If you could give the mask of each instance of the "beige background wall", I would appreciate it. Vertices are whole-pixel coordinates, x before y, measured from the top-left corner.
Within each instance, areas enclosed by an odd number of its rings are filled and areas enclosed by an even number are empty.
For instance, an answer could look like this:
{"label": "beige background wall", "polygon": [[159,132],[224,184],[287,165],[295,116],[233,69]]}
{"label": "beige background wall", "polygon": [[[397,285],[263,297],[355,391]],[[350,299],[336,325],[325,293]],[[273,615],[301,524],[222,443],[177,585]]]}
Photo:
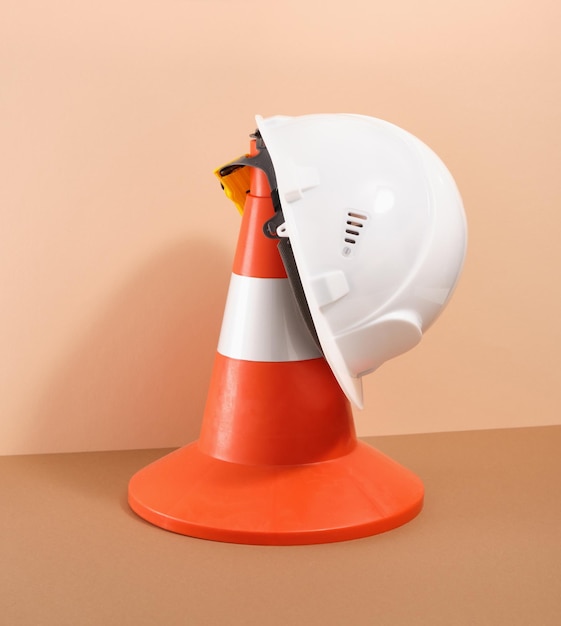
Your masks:
{"label": "beige background wall", "polygon": [[239,219],[217,185],[211,170],[246,150],[247,135],[254,127],[253,115],[356,112],[384,118],[406,128],[432,146],[450,167],[463,195],[470,228],[470,246],[465,272],[450,307],[417,349],[390,363],[366,381],[366,409],[356,415],[360,435],[560,424],[561,366],[559,357],[561,306],[559,271],[561,256],[561,5],[554,1],[348,0],[339,4],[316,1],[143,0],[42,2],[3,0],[0,13],[0,453],[109,449],[179,445],[196,437],[220,325]]}

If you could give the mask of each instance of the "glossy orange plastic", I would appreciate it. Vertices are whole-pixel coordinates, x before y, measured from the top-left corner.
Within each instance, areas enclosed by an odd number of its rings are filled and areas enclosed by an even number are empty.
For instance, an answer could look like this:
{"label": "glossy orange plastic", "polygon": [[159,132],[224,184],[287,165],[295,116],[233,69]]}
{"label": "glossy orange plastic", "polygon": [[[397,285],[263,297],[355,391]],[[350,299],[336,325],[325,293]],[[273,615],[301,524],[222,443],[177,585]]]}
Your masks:
{"label": "glossy orange plastic", "polygon": [[[321,543],[353,539],[386,531],[412,520],[422,509],[424,488],[420,479],[407,469],[356,438],[350,405],[323,358],[282,362],[264,362],[237,360],[217,353],[214,366],[199,440],[163,457],[135,474],[129,484],[129,504],[138,515],[156,525],[174,532],[201,538],[238,543],[280,545]],[[246,201],[233,271],[244,276],[287,279],[275,242],[262,235],[262,224],[274,213],[266,178],[261,171],[251,168],[251,191]]]}

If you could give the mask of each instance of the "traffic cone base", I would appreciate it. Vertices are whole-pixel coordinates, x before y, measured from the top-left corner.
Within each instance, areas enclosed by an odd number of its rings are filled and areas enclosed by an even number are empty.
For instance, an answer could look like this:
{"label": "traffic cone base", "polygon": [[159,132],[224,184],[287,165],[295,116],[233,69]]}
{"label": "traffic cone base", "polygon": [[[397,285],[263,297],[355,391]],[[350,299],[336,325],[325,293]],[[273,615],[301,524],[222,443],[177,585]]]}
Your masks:
{"label": "traffic cone base", "polygon": [[333,542],[359,538],[391,530],[413,519],[422,509],[424,489],[421,480],[408,470],[370,446],[358,441],[352,451],[345,455],[328,461],[299,465],[250,465],[227,462],[202,452],[197,442],[178,449],[141,470],[129,482],[129,504],[136,513],[149,522],[169,531],[204,539],[237,543],[268,545],[291,545]]}

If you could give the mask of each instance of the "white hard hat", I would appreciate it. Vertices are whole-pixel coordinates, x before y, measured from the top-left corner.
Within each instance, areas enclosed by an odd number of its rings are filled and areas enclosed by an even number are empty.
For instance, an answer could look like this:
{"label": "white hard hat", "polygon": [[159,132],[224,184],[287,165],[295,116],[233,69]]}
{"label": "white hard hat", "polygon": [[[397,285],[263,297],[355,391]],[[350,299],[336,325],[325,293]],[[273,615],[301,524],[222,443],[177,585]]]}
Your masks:
{"label": "white hard hat", "polygon": [[351,401],[362,408],[362,376],[376,369],[384,362],[414,347],[448,301],[461,271],[466,249],[466,223],[460,195],[450,173],[436,154],[416,137],[388,122],[360,115],[324,114],[296,117],[257,117],[258,130],[272,160],[280,204],[276,235],[289,242],[305,299],[320,346],[339,383]]}

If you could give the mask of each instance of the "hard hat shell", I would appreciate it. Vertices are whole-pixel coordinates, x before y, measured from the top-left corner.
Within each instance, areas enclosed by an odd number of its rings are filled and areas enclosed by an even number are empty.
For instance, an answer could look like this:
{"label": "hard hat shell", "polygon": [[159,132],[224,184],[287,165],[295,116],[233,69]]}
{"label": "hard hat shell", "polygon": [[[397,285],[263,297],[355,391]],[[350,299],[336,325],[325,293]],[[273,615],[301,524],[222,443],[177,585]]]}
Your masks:
{"label": "hard hat shell", "polygon": [[465,256],[467,229],[461,198],[452,176],[437,155],[416,137],[391,123],[367,116],[343,114],[321,114],[296,117],[257,117],[257,124],[273,164],[284,221],[276,234],[289,238],[304,293],[322,350],[343,390],[357,406],[362,407],[362,376],[376,369],[384,362],[414,347],[445,306],[457,282]]}

